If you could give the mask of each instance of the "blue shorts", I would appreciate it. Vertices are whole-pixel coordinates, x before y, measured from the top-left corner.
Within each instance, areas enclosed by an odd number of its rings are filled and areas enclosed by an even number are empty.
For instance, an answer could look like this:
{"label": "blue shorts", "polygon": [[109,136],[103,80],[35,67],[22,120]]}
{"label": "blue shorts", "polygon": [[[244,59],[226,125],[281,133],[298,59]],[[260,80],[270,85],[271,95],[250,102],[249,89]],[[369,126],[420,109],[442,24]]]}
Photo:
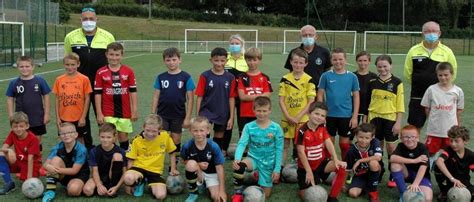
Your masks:
{"label": "blue shorts", "polygon": [[249,159],[251,161],[253,169],[257,171],[258,173],[258,185],[262,186],[263,187],[271,188],[273,186],[273,182],[272,178],[273,168],[270,168],[263,165],[256,161],[252,158],[251,157],[247,157],[247,159]]}
{"label": "blue shorts", "polygon": [[[408,177],[405,178],[405,181],[411,183],[415,180],[417,172],[416,172],[409,170],[408,171]],[[428,187],[432,189],[432,185],[430,179],[429,179],[425,177],[423,177],[420,183],[420,186],[424,186]],[[428,171],[429,170],[425,171],[428,172]]]}

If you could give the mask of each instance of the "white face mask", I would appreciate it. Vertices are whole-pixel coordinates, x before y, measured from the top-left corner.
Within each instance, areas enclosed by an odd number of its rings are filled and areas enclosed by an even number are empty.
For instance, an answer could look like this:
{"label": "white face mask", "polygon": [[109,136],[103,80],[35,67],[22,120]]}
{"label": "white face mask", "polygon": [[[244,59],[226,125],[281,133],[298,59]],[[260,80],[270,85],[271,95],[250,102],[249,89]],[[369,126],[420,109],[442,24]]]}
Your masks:
{"label": "white face mask", "polygon": [[83,31],[89,32],[93,31],[96,27],[96,21],[83,21],[82,24],[82,28],[85,30]]}

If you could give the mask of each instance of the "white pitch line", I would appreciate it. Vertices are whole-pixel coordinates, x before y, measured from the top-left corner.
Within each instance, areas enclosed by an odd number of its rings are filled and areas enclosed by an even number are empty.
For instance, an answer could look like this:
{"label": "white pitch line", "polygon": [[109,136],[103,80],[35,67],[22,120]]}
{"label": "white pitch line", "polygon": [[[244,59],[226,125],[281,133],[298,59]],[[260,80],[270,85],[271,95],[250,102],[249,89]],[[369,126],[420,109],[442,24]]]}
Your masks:
{"label": "white pitch line", "polygon": [[[52,73],[57,72],[65,69],[62,68],[60,69],[53,70],[37,73],[33,74],[36,75],[40,75]],[[0,79],[0,83],[3,82],[12,80],[18,78],[18,76],[14,77],[5,79]],[[130,57],[125,57],[122,59],[127,59],[140,56],[146,55],[148,54],[139,54],[138,55],[128,56]]]}

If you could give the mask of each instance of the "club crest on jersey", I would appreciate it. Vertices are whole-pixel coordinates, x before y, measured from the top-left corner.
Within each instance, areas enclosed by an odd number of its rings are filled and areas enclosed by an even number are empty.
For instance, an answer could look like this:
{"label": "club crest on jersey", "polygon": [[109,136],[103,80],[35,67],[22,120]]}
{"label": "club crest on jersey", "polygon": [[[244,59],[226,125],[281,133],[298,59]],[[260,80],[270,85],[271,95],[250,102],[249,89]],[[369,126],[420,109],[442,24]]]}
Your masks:
{"label": "club crest on jersey", "polygon": [[178,88],[180,89],[184,86],[184,82],[182,81],[178,81],[177,84]]}
{"label": "club crest on jersey", "polygon": [[394,88],[393,83],[389,83],[387,87],[387,90],[392,92],[393,90],[393,86]]}
{"label": "club crest on jersey", "polygon": [[167,148],[166,147],[165,144],[160,144],[160,148],[163,149]]}
{"label": "club crest on jersey", "polygon": [[36,84],[34,86],[34,91],[37,92],[39,91],[39,86],[40,85]]}
{"label": "club crest on jersey", "polygon": [[229,82],[227,81],[225,81],[225,85],[224,83],[226,89],[229,88]]}
{"label": "club crest on jersey", "polygon": [[274,136],[274,134],[272,133],[268,133],[267,136],[268,138],[272,139]]}
{"label": "club crest on jersey", "polygon": [[316,66],[317,65],[321,65],[322,63],[322,59],[318,57],[315,61]]}
{"label": "club crest on jersey", "polygon": [[209,162],[212,158],[212,156],[211,152],[207,152],[206,157]]}
{"label": "club crest on jersey", "polygon": [[124,80],[128,80],[128,75],[121,75],[123,81]]}
{"label": "club crest on jersey", "polygon": [[114,81],[115,80],[119,80],[120,78],[120,76],[116,75],[112,77]]}

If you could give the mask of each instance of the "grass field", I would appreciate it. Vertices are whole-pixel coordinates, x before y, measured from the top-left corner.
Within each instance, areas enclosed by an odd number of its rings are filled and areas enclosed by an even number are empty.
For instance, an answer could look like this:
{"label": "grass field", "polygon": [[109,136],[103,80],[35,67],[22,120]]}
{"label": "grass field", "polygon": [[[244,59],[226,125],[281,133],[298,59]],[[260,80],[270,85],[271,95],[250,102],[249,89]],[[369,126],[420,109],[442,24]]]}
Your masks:
{"label": "grass field", "polygon": [[[134,68],[136,74],[138,85],[139,109],[140,117],[139,121],[134,123],[135,134],[140,132],[143,117],[150,112],[153,90],[153,82],[157,74],[166,71],[159,54],[139,54],[134,53],[126,56],[122,63],[130,65]],[[472,130],[474,127],[474,99],[472,96],[474,92],[473,88],[468,87],[473,80],[474,71],[470,66],[474,61],[474,57],[468,57],[462,56],[458,58],[458,78],[456,82],[464,91],[466,99],[466,109],[462,116],[462,123]],[[265,54],[261,66],[261,70],[268,75],[273,83],[273,89],[278,91],[278,83],[282,75],[288,72],[282,67],[287,55],[275,54],[273,55]],[[205,54],[184,54],[182,57],[182,69],[190,73],[196,82],[200,73],[209,68],[210,64],[208,60],[209,55]],[[296,193],[298,188],[296,184],[283,184],[275,185],[273,193],[269,201],[298,201]],[[63,72],[61,63],[51,63],[35,69],[35,73],[50,72],[42,75],[51,86],[54,82],[55,78]],[[122,194],[117,198],[113,199],[97,198],[99,197],[89,198],[82,197],[78,198],[70,198],[65,196],[64,189],[58,187],[58,193],[57,197],[58,201],[95,201],[99,200],[130,201],[139,199]],[[43,139],[43,159],[47,156],[52,146],[58,142],[57,135],[57,130],[54,123],[48,124],[48,133]],[[17,76],[17,70],[10,68],[2,68],[0,71],[0,92],[4,93],[9,82],[4,80],[6,79]],[[396,189],[387,189],[385,181],[379,187],[382,201],[398,201],[398,194]],[[0,139],[4,139],[10,128],[7,117],[6,107],[0,107],[0,134],[4,134]],[[226,161],[225,165],[227,194],[230,199],[232,192],[232,181],[231,161]],[[394,75],[402,78],[404,56],[394,56]],[[273,105],[272,120],[279,122],[281,115],[277,101],[277,91],[272,94]],[[0,196],[0,201],[26,200],[19,189],[14,192],[5,196]],[[184,201],[187,194],[169,196],[165,201]],[[358,199],[352,199],[346,196],[343,192],[340,196],[340,201],[367,201],[365,196]],[[355,70],[353,55],[348,57],[348,70]],[[93,135],[97,145],[97,128],[95,125],[95,120],[92,120],[93,130]],[[151,195],[147,192],[138,200],[152,200]],[[407,100],[409,93],[409,85],[405,83],[405,95]],[[190,136],[186,130],[183,135],[183,141],[189,140]],[[1,96],[0,101],[1,106],[5,106],[6,100],[5,96]],[[237,141],[237,131],[235,128],[233,142]],[[435,194],[438,190],[433,176],[433,181]],[[180,163],[179,170],[184,174],[183,166]],[[200,201],[207,201],[207,198],[200,196]],[[54,99],[51,100],[52,105],[50,109],[54,109]],[[54,120],[54,112],[51,111],[52,120]],[[375,71],[375,67],[371,65],[372,70]],[[405,114],[404,121],[408,117]],[[472,147],[474,143],[468,144]],[[16,186],[20,186],[19,181]],[[424,143],[424,134],[422,140]],[[406,107],[408,103],[406,100]]]}

